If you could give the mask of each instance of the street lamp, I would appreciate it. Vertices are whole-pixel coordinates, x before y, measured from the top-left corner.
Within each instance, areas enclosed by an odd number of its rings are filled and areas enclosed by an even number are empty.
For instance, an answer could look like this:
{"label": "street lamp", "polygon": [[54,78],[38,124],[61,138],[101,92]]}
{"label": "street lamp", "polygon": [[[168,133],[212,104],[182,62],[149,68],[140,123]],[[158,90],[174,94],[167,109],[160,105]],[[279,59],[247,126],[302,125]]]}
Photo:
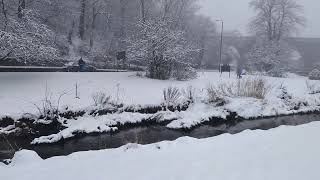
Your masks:
{"label": "street lamp", "polygon": [[221,32],[220,47],[220,52],[219,67],[219,71],[221,74],[221,67],[222,59],[222,55],[223,41],[223,37],[224,25],[224,21],[221,19],[219,19],[215,21],[220,22],[221,22]]}

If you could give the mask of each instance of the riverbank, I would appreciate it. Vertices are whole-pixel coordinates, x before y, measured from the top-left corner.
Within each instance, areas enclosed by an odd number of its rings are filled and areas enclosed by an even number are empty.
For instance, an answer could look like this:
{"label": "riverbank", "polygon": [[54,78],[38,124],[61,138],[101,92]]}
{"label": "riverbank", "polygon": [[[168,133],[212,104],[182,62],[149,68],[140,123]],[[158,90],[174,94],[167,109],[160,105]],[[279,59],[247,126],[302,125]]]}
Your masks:
{"label": "riverbank", "polygon": [[[316,156],[320,150],[319,143],[315,143],[314,139],[320,135],[319,132],[320,125],[318,121],[312,123],[295,127],[289,127],[285,126],[267,131],[255,130],[257,131],[246,131],[236,135],[222,135],[217,137],[199,140],[185,137],[172,142],[162,142],[154,144],[146,145],[129,144],[117,149],[106,150],[75,153],[71,155],[51,158],[44,161],[34,153],[29,151],[24,151],[17,153],[9,166],[0,165],[0,178],[13,180],[22,178],[26,180],[55,179],[75,179],[79,180],[96,179],[103,177],[120,180],[131,179],[138,179],[142,180],[157,179],[161,180],[170,178],[187,180],[196,179],[244,179],[248,180],[265,179],[285,179],[298,180],[303,179],[316,180],[320,178],[318,171],[317,165],[320,160],[320,156]],[[126,171],[122,172],[125,167]]]}
{"label": "riverbank", "polygon": [[116,148],[120,147],[129,143],[148,144],[171,140],[175,140],[178,138],[186,136],[200,139],[205,138],[214,137],[223,134],[236,134],[246,130],[269,130],[283,125],[290,126],[295,126],[302,125],[317,121],[320,121],[320,114],[316,115],[302,115],[286,116],[273,118],[254,120],[245,120],[237,123],[217,124],[204,124],[191,130],[185,131],[176,130],[167,128],[164,126],[153,124],[145,126],[140,126],[123,129],[116,133],[99,133],[78,135],[72,138],[66,139],[57,143],[45,144],[38,144],[34,145],[30,144],[34,139],[31,137],[8,137],[8,142],[18,148],[16,150],[12,150],[8,147],[6,139],[0,138],[0,159],[11,159],[15,151],[19,149],[28,149],[37,152],[41,158],[48,158],[56,156],[68,155],[75,152]]}
{"label": "riverbank", "polygon": [[[160,81],[140,78],[127,73],[113,74],[104,74],[116,78],[120,78],[124,84],[125,89],[121,89],[118,81],[114,96],[103,91],[97,92],[97,88],[103,86],[102,79],[111,84],[110,77],[103,77],[99,74],[89,74],[98,79],[92,79],[91,86],[86,86],[82,89],[77,87],[77,93],[82,98],[73,98],[69,101],[63,101],[61,94],[58,98],[58,102],[55,102],[52,93],[48,93],[48,86],[46,86],[45,94],[45,98],[40,105],[34,104],[34,108],[39,112],[33,112],[23,113],[23,115],[7,116],[3,115],[0,119],[0,134],[7,136],[28,136],[34,138],[32,144],[54,143],[81,135],[85,134],[100,133],[117,133],[124,129],[152,125],[160,125],[170,129],[182,131],[190,131],[197,127],[208,124],[214,125],[229,124],[234,124],[241,121],[284,116],[299,114],[317,114],[320,110],[320,91],[317,91],[318,85],[318,81],[308,81],[305,77],[297,76],[285,78],[258,77],[270,85],[270,89],[264,98],[259,98],[235,96],[223,96],[223,103],[210,102],[208,99],[208,93],[206,88],[210,85],[214,85],[246,82],[246,80],[237,80],[236,78],[220,77],[218,73],[214,72],[202,73],[198,79],[186,82],[170,81]],[[179,95],[174,102],[169,102],[164,95],[164,90],[168,90],[170,83],[174,83]],[[137,98],[137,102],[145,102],[140,104],[127,104],[129,97],[121,98],[124,92],[130,92],[131,96]],[[80,74],[73,74],[73,77],[80,81],[79,77],[88,78]],[[68,80],[62,80],[60,85],[56,87],[62,88]],[[84,106],[89,102],[83,104],[79,103],[89,100],[91,100],[91,105]],[[78,107],[72,106],[74,102],[79,102]],[[73,96],[65,93],[67,99]],[[140,92],[132,90],[143,88]],[[208,77],[212,76],[215,77],[215,81]],[[134,85],[135,82],[138,86],[140,82],[141,87]],[[90,95],[90,91],[96,92]],[[85,92],[85,96],[79,92]],[[153,104],[157,101],[161,101],[157,104]],[[152,94],[154,98],[149,98]],[[248,76],[247,78],[256,78]],[[73,79],[69,77],[66,79]],[[90,88],[90,90],[84,88]]]}

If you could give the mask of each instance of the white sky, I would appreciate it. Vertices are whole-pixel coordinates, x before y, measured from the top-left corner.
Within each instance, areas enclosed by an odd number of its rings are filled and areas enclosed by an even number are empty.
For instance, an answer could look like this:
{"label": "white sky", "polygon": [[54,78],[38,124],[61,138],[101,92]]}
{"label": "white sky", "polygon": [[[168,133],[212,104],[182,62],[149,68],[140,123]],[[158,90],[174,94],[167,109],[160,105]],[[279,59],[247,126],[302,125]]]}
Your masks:
{"label": "white sky", "polygon": [[[223,19],[225,22],[225,26],[226,30],[239,30],[242,34],[247,34],[247,26],[254,13],[249,7],[249,2],[252,0],[200,0],[200,4],[202,8],[201,13],[211,17],[213,19]],[[301,31],[301,33],[297,36],[306,37],[320,37],[320,0],[297,0],[299,4],[303,5],[305,9],[305,16],[307,20],[307,27]]]}

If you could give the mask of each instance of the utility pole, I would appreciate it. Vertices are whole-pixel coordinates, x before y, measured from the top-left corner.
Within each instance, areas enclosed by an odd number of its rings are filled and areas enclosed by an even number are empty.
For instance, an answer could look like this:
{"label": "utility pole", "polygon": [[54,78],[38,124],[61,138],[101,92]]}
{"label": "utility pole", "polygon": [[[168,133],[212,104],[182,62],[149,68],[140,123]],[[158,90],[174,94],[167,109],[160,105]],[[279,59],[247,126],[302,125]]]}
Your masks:
{"label": "utility pole", "polygon": [[217,22],[221,22],[221,30],[220,45],[220,52],[219,67],[219,71],[221,74],[221,70],[222,56],[223,42],[223,37],[224,25],[224,21],[222,20],[216,20]]}

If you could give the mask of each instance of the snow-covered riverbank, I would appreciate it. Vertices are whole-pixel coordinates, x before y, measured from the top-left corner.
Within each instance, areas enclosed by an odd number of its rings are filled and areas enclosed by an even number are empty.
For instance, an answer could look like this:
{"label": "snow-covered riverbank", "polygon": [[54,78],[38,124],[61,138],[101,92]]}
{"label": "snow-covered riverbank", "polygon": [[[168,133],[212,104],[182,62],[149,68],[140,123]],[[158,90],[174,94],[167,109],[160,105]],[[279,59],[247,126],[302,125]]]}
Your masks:
{"label": "snow-covered riverbank", "polygon": [[[218,72],[211,72],[199,73],[199,78],[191,81],[160,81],[137,77],[132,73],[54,73],[0,74],[0,82],[5,85],[0,96],[1,104],[0,113],[4,117],[8,115],[12,117],[21,117],[23,112],[36,113],[37,109],[34,104],[42,105],[45,92],[52,102],[59,104],[59,110],[63,111],[66,106],[68,111],[83,111],[85,115],[67,118],[63,117],[58,119],[61,128],[57,129],[57,134],[44,134],[49,136],[43,136],[34,140],[33,144],[44,143],[53,143],[63,139],[71,138],[78,134],[89,133],[99,133],[116,131],[120,127],[129,124],[137,124],[145,122],[166,122],[166,127],[173,129],[189,129],[210,121],[234,119],[252,119],[301,113],[320,112],[320,93],[310,93],[310,83],[315,91],[320,90],[319,81],[308,81],[306,77],[296,76],[285,78],[281,78],[261,77],[270,85],[271,89],[264,99],[257,99],[249,97],[226,97],[226,102],[223,106],[218,106],[206,102],[208,98],[206,88],[211,85],[217,85],[223,83],[231,83],[239,81],[233,75],[230,79],[227,75],[220,76]],[[187,109],[180,111],[174,111],[162,110],[161,108],[163,101],[163,89],[170,87],[178,87],[182,90],[192,86],[193,90],[194,102],[188,105]],[[121,108],[111,110],[115,112],[103,114],[85,114],[94,108],[92,95],[98,92],[103,92],[111,96],[112,100],[125,105]],[[25,127],[22,121],[17,127],[9,123],[9,126],[0,127],[0,133],[6,134],[18,131]],[[159,108],[154,112],[137,112],[141,109],[154,106]],[[28,98],[33,99],[28,105],[16,100],[18,97],[26,99]],[[50,123],[50,121],[37,120],[30,122],[32,126],[38,123]],[[59,102],[54,102],[60,97],[61,93],[65,93]],[[21,80],[22,77],[28,79],[28,84]],[[11,79],[16,78],[17,83]],[[124,109],[131,107],[130,111]],[[19,112],[19,108],[24,110]],[[28,91],[22,91],[23,88]],[[76,98],[76,94],[80,97]],[[308,89],[307,80],[309,84]]]}
{"label": "snow-covered riverbank", "polygon": [[310,124],[294,127],[288,127],[284,126],[268,131],[246,131],[236,135],[222,135],[217,137],[199,140],[185,137],[172,142],[163,142],[144,146],[132,144],[116,149],[97,151],[75,153],[65,157],[56,157],[45,160],[41,160],[34,152],[23,151],[17,154],[13,160],[12,164],[8,166],[0,165],[0,179],[21,180],[19,179],[30,180],[72,179],[83,180],[92,179],[133,180],[166,179],[179,180],[177,179],[192,180],[209,180],[213,179],[236,180],[240,179],[253,180],[267,180],[271,179],[276,180],[281,180],[285,179],[296,180],[306,179],[311,180],[318,180],[320,177],[318,170],[320,145],[317,142],[316,138],[320,136],[320,122],[315,122]]}

